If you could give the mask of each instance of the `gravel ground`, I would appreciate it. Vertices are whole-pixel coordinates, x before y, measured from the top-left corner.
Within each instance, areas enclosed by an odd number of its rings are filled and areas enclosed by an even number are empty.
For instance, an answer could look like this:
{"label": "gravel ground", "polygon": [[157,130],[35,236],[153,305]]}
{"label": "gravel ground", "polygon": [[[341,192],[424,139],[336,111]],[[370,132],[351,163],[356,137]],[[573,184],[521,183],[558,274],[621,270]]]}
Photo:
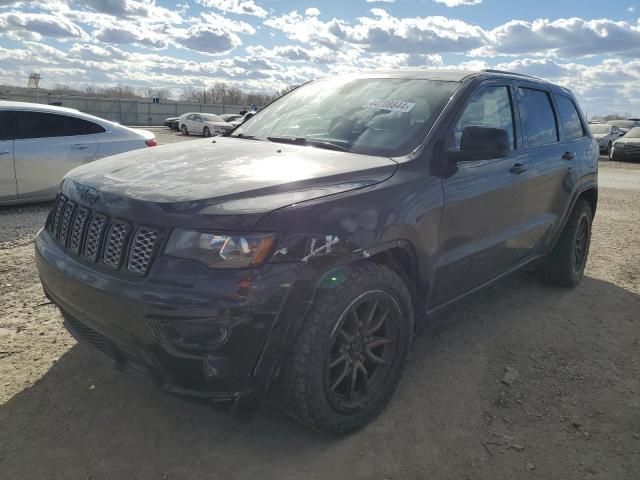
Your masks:
{"label": "gravel ground", "polygon": [[[208,406],[165,395],[112,369],[107,361],[87,347],[77,344],[62,328],[59,312],[44,299],[33,263],[33,246],[27,242],[44,222],[48,205],[0,209],[0,438],[0,477],[13,479],[86,478],[293,479],[305,478],[446,479],[640,479],[640,239],[640,165],[601,162],[601,190],[586,278],[572,292],[543,286],[529,273],[516,274],[470,297],[438,318],[437,326],[417,338],[405,376],[389,407],[373,424],[346,439],[332,440],[320,437],[295,424],[268,401],[250,422],[243,422]],[[183,138],[169,134],[170,141]]]}

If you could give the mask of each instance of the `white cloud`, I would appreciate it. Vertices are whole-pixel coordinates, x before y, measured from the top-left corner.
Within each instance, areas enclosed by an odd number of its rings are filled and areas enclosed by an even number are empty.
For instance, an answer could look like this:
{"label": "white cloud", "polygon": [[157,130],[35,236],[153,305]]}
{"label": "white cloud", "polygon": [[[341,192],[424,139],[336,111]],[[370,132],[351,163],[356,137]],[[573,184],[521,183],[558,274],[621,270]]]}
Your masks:
{"label": "white cloud", "polygon": [[201,5],[214,8],[224,12],[251,15],[259,17],[266,17],[268,13],[264,8],[256,4],[254,0],[195,0]]}
{"label": "white cloud", "polygon": [[488,47],[478,53],[483,54],[535,54],[542,55],[550,53],[565,58],[574,58],[583,56],[603,54],[622,54],[632,56],[640,56],[640,23],[633,24],[626,22],[603,19],[597,20],[586,20],[578,18],[552,20],[542,19],[531,22],[515,20],[498,27],[490,32],[491,41]]}
{"label": "white cloud", "polygon": [[88,36],[82,28],[63,16],[44,13],[32,13],[16,12],[15,11],[0,14],[0,34],[4,33],[12,38],[17,39],[37,40],[43,37],[52,37],[61,39],[70,38],[88,38]]}
{"label": "white cloud", "polygon": [[433,0],[434,2],[443,4],[449,7],[467,6],[480,4],[483,0]]}

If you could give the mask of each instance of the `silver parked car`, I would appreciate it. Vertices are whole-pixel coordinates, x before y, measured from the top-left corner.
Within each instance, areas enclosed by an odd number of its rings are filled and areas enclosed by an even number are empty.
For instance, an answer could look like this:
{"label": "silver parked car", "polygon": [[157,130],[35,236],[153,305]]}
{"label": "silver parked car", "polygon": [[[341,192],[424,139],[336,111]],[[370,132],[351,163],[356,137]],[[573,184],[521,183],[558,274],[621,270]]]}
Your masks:
{"label": "silver parked car", "polygon": [[605,124],[589,124],[589,128],[593,136],[598,142],[600,152],[610,154],[613,143],[625,133],[615,125]]}
{"label": "silver parked car", "polygon": [[73,109],[31,103],[0,101],[0,204],[21,203],[49,200],[55,197],[61,179],[72,168],[104,157],[128,151],[157,145],[154,135],[148,131],[129,128]]}
{"label": "silver parked car", "polygon": [[224,121],[224,120],[215,114],[201,113],[187,113],[179,117],[178,121],[181,132],[185,135],[193,134],[198,135],[204,135],[205,137],[209,137],[213,135],[221,135],[234,128],[234,125]]}

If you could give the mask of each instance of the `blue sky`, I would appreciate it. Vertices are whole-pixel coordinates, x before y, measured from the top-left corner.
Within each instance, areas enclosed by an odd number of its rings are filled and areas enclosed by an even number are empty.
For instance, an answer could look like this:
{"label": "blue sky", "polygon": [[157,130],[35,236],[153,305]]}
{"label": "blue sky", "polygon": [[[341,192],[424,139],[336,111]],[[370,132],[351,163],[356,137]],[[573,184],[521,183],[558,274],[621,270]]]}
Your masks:
{"label": "blue sky", "polygon": [[323,75],[364,69],[393,68],[501,68],[540,76],[572,88],[591,115],[615,112],[640,115],[640,1],[615,0],[599,1],[538,0],[530,2],[499,0],[299,0],[181,0],[175,3],[162,0],[0,0],[0,83],[24,85],[30,72],[40,72],[44,89],[57,84],[107,86],[121,83],[139,88],[166,87],[178,95],[182,88],[223,81],[247,90],[273,91]]}

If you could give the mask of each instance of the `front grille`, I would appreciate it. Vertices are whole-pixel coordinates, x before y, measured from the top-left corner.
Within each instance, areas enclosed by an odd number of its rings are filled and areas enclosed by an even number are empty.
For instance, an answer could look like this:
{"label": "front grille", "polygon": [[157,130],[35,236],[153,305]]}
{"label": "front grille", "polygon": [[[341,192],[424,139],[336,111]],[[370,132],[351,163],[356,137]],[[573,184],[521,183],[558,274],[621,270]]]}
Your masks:
{"label": "front grille", "polygon": [[626,145],[625,152],[629,154],[636,154],[640,153],[640,144],[633,144],[627,143]]}
{"label": "front grille", "polygon": [[144,276],[150,268],[154,254],[159,242],[159,231],[151,227],[140,225],[136,226],[123,220],[115,219],[109,219],[106,215],[78,205],[59,194],[46,223],[46,228],[62,246],[67,248],[70,252],[94,263],[98,262],[112,270],[122,270],[138,276]]}

